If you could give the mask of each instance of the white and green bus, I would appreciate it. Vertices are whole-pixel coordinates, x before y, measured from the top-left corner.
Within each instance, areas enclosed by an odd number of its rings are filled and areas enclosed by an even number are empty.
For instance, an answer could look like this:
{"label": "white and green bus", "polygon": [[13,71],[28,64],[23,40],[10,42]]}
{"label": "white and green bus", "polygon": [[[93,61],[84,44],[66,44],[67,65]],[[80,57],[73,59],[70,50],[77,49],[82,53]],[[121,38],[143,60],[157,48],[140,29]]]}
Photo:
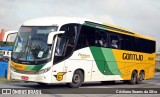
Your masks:
{"label": "white and green bus", "polygon": [[11,57],[11,78],[14,79],[34,82],[38,83],[42,85],[50,83],[67,83],[70,87],[75,88],[80,87],[83,82],[87,82],[100,81],[104,83],[111,82],[118,80],[122,80],[131,84],[141,83],[145,79],[149,79],[154,77],[155,63],[155,59],[156,55],[155,50],[155,40],[151,38],[143,36],[121,28],[86,19],[70,17],[50,17],[46,18],[40,18],[26,21],[20,28],[17,36],[15,41],[13,51]]}

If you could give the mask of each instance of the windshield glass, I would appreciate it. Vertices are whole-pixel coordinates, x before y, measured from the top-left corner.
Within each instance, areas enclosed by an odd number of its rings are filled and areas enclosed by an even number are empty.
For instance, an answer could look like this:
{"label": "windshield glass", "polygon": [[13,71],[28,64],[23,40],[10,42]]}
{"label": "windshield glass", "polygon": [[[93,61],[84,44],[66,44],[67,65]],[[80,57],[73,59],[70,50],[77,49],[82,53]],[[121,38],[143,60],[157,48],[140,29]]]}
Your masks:
{"label": "windshield glass", "polygon": [[12,59],[19,61],[28,61],[26,62],[35,61],[40,61],[44,60],[42,61],[49,59],[51,56],[51,46],[48,46],[47,43],[48,34],[51,32],[57,31],[57,28],[59,27],[51,26],[40,26],[36,27],[34,26],[30,27],[22,26],[19,31],[16,39],[15,42],[12,54]]}

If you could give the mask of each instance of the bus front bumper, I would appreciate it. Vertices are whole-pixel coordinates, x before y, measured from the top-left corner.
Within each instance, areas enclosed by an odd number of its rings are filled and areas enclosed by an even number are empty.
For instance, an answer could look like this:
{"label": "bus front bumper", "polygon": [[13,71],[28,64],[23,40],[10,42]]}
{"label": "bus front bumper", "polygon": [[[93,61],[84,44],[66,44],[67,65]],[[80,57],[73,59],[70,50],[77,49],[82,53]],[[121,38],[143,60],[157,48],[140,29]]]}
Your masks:
{"label": "bus front bumper", "polygon": [[13,79],[27,81],[35,82],[40,83],[38,82],[43,83],[51,83],[51,75],[50,77],[51,73],[50,71],[49,71],[43,74],[26,74],[18,73],[14,71],[11,70],[11,79]]}

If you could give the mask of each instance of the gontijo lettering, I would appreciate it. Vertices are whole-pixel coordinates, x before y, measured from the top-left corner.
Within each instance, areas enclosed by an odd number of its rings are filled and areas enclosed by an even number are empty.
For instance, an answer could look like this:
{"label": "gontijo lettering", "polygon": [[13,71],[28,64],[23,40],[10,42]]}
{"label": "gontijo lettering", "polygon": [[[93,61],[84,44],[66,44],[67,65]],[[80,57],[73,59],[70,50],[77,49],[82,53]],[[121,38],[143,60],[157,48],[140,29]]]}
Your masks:
{"label": "gontijo lettering", "polygon": [[143,55],[133,54],[127,53],[123,53],[122,56],[123,60],[132,60],[143,61]]}

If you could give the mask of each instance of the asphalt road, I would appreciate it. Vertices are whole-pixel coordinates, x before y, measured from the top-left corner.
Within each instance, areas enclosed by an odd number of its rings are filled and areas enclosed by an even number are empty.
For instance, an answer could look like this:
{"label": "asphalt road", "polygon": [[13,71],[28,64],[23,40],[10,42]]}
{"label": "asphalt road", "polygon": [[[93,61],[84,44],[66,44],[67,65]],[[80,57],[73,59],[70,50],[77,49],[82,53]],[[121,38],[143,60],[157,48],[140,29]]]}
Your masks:
{"label": "asphalt road", "polygon": [[[160,73],[156,73],[154,79],[146,80],[144,80],[142,84],[138,84],[132,85],[124,84],[123,82],[119,81],[114,84],[102,84],[101,82],[83,83],[83,84],[78,91],[85,91],[83,92],[77,92],[77,90],[76,89],[72,89],[68,88],[66,84],[52,84],[45,86],[41,86],[36,83],[14,82],[6,82],[0,83],[0,88],[8,88],[6,89],[15,88],[21,90],[29,89],[40,90],[38,91],[39,93],[41,92],[44,94],[42,95],[30,94],[31,95],[26,94],[20,95],[6,95],[8,94],[3,95],[1,94],[0,96],[5,97],[13,97],[11,96],[19,97],[17,96],[24,97],[32,97],[32,95],[34,96],[33,97],[69,97],[98,97],[108,97],[106,96],[115,97],[122,97],[120,96],[126,97],[132,96],[131,97],[144,97],[148,96],[153,97],[160,97],[160,94],[156,94],[156,90],[160,91],[160,77]],[[147,89],[155,88],[159,88],[159,89],[155,89],[155,91],[151,91],[152,94],[146,94],[142,93],[138,94],[139,93],[133,94],[134,93],[124,94],[126,93],[121,94],[121,92],[117,92],[117,94],[115,93],[115,89],[122,90],[127,88],[128,89],[139,91],[139,90],[136,89],[142,89],[144,92],[144,88]],[[101,92],[98,94],[97,93],[98,91],[102,91],[106,90],[107,89],[107,94],[100,94]],[[114,94],[108,94],[109,92],[108,91],[112,91],[110,92]],[[114,88],[113,90],[109,90],[112,88]],[[71,92],[66,92],[66,91],[70,91]],[[17,94],[17,92],[14,93]],[[114,89],[114,93],[113,91]],[[45,91],[45,95],[44,93]],[[122,88],[124,89],[121,89]]]}

